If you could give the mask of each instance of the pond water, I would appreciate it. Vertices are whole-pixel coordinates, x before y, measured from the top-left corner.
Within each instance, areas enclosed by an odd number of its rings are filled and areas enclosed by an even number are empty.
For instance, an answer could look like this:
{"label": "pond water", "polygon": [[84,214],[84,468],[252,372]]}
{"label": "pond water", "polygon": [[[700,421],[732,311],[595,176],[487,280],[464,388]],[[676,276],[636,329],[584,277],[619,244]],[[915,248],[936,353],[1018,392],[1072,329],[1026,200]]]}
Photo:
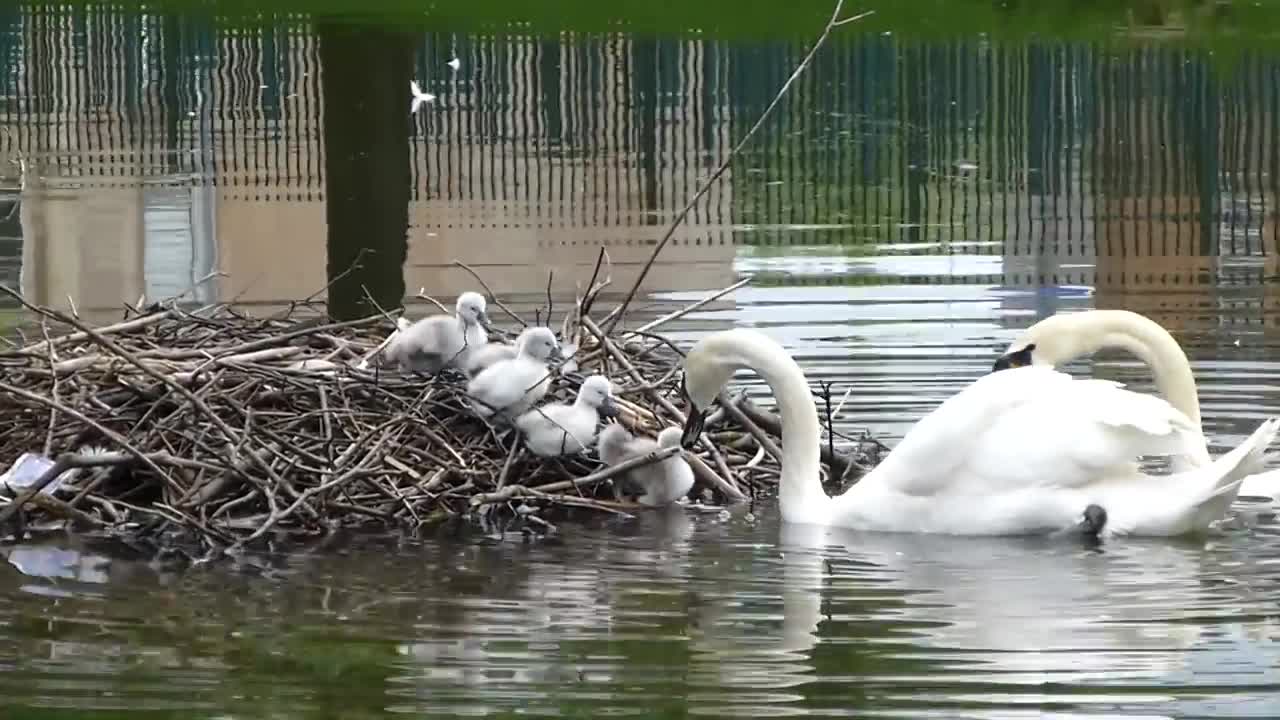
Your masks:
{"label": "pond water", "polygon": [[[131,548],[86,537],[0,547],[0,707],[5,717],[305,718],[414,716],[863,717],[1274,717],[1280,704],[1280,526],[1269,503],[1243,497],[1225,527],[1200,542],[1119,542],[1096,548],[1050,541],[968,540],[831,533],[781,526],[769,501],[723,515],[676,510],[625,521],[584,518],[541,543],[452,529],[413,539],[340,537],[291,553],[177,571]],[[363,292],[425,312],[418,291],[447,300],[473,284],[466,262],[518,310],[532,312],[548,295],[563,309],[606,247],[616,291],[626,290],[667,224],[763,110],[820,28],[827,8],[810,6],[772,31],[764,21],[702,33],[645,15],[629,30],[567,1],[499,33],[486,2],[362,24],[287,12],[246,20],[236,7],[136,14],[101,5],[14,4],[0,11],[0,279],[33,300],[97,318],[118,318],[121,304],[187,293],[197,302],[234,302],[260,312],[324,290],[336,315],[363,312]],[[976,31],[993,4],[957,2],[955,15],[905,17],[876,2],[884,17],[842,29],[675,236],[643,286],[633,324],[751,275],[754,282],[667,328],[680,343],[732,325],[758,326],[788,346],[811,379],[850,395],[837,420],[893,444],[916,419],[985,370],[1018,329],[1052,313],[1099,306],[1138,309],[1164,324],[1185,345],[1199,383],[1206,434],[1216,454],[1280,409],[1276,207],[1280,168],[1280,55],[1252,48],[1249,32],[1204,37],[1186,30],[1195,20],[1144,2],[1142,12],[1045,35],[1043,23],[990,35]],[[1072,368],[1153,390],[1147,374],[1129,357],[1106,355]],[[437,97],[410,116],[410,78]],[[4,325],[22,322],[19,311],[0,308]],[[1162,24],[1115,30],[1119,20]]]}

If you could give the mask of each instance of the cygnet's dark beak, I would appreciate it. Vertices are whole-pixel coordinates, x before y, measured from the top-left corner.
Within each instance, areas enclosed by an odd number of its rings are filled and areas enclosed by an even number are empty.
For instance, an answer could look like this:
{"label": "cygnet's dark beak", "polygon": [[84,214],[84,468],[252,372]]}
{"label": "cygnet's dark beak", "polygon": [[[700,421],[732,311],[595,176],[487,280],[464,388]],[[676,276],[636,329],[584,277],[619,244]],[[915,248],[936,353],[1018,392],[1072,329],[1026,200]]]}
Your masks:
{"label": "cygnet's dark beak", "polygon": [[564,359],[564,355],[562,350],[559,345],[555,345],[552,349],[550,355],[550,360],[555,362],[559,362]]}
{"label": "cygnet's dark beak", "polygon": [[997,359],[994,364],[991,372],[996,372],[1009,369],[1028,366],[1032,364],[1032,353],[1036,347],[1035,344],[1030,344],[1021,350],[1006,354]]}
{"label": "cygnet's dark beak", "polygon": [[619,409],[612,398],[605,398],[599,407],[598,414],[603,418],[613,418],[618,416]]}
{"label": "cygnet's dark beak", "polygon": [[702,434],[705,420],[705,412],[694,409],[691,409],[683,428],[681,439],[681,446],[686,449],[690,449],[698,440]]}
{"label": "cygnet's dark beak", "polygon": [[491,320],[486,311],[481,311],[478,316],[478,322],[487,332],[491,332],[494,330]]}

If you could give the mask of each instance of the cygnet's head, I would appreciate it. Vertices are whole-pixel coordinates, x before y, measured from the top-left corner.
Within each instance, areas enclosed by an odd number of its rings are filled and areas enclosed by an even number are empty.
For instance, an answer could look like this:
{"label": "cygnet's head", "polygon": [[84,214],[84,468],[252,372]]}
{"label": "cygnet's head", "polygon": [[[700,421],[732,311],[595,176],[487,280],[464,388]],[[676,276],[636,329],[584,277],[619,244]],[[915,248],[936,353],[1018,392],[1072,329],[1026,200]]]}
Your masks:
{"label": "cygnet's head", "polygon": [[584,380],[577,395],[577,403],[594,408],[601,417],[609,418],[617,416],[617,407],[614,403],[610,381],[603,375],[592,375]]}
{"label": "cygnet's head", "polygon": [[516,344],[519,353],[543,362],[550,361],[557,361],[562,358],[560,347],[555,335],[549,328],[539,326],[527,328],[518,336]]}
{"label": "cygnet's head", "polygon": [[680,446],[682,442],[683,428],[675,426],[671,426],[664,429],[658,433],[656,440],[657,444],[660,448],[664,448]]}
{"label": "cygnet's head", "polygon": [[610,457],[617,457],[622,453],[633,438],[630,432],[620,423],[607,424],[598,436],[598,451],[602,459],[608,462]]}
{"label": "cygnet's head", "polygon": [[468,325],[478,324],[486,329],[490,327],[490,321],[486,311],[487,304],[482,294],[472,291],[461,293],[456,302],[455,311],[458,318]]}

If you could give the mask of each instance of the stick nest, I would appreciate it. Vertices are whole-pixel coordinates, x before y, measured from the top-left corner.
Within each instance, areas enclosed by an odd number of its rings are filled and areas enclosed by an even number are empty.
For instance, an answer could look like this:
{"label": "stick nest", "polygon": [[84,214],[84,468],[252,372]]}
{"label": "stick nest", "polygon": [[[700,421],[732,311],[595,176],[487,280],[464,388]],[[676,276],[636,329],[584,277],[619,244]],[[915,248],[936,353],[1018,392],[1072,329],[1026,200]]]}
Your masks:
{"label": "stick nest", "polygon": [[[69,316],[38,307],[43,338],[0,354],[0,411],[7,429],[0,439],[0,470],[28,451],[58,460],[35,485],[56,479],[53,492],[0,487],[0,532],[68,523],[138,537],[182,538],[210,551],[235,550],[264,537],[323,535],[339,528],[363,525],[417,529],[451,518],[502,518],[531,533],[554,531],[552,510],[577,508],[624,514],[637,506],[617,501],[608,481],[619,472],[603,466],[593,454],[546,460],[510,448],[515,435],[504,436],[472,413],[464,395],[466,378],[450,369],[432,378],[377,367],[377,351],[396,325],[386,316],[336,323],[308,304],[270,318],[247,317],[228,305],[187,312],[172,303],[129,312],[121,322],[94,329]],[[678,349],[653,332],[605,337],[580,304],[560,332],[562,342],[578,342],[578,372],[557,373],[548,400],[571,400],[585,375],[601,372],[613,381],[622,411],[617,419],[636,435],[653,436],[664,427],[682,424]],[[699,479],[693,494],[703,502],[732,502],[752,497],[777,483],[777,417],[744,399],[723,395],[698,448],[684,452]],[[823,442],[831,486],[846,484],[878,461],[882,446],[868,438],[839,438],[853,452],[840,455]]]}

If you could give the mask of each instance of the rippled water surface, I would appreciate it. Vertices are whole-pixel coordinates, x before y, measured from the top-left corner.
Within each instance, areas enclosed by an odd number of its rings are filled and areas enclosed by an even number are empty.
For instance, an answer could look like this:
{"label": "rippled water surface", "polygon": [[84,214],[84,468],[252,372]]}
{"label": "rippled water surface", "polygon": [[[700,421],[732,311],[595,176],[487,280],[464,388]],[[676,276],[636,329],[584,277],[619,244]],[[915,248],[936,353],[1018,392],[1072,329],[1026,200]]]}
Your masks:
{"label": "rippled water surface", "polygon": [[[1225,526],[1203,541],[1113,542],[1098,549],[1071,542],[827,533],[780,524],[771,500],[721,513],[679,508],[626,520],[576,517],[545,541],[444,527],[417,538],[336,537],[298,551],[179,570],[118,542],[55,536],[0,551],[0,718],[719,717],[1277,717],[1280,713],[1280,529],[1270,502],[1242,497]],[[557,321],[606,248],[613,282],[605,307],[625,291],[668,223],[770,101],[828,11],[790,13],[783,28],[746,17],[750,32],[690,32],[679,21],[635,31],[566,0],[561,10],[498,29],[484,2],[454,13],[351,26],[284,11],[231,19],[205,12],[131,13],[104,4],[15,4],[0,15],[0,279],[34,301],[114,320],[123,304],[187,293],[198,303],[235,302],[256,313],[320,292],[338,314],[359,311],[363,289],[414,314],[475,285],[465,262],[528,317],[551,295]],[[1151,3],[1099,21],[1100,35],[1000,16],[1000,34],[973,25],[1026,4],[953,1],[907,18],[882,1],[879,15],[838,34],[664,250],[638,297],[630,327],[750,276],[750,284],[663,328],[680,344],[726,326],[757,326],[784,344],[841,405],[835,421],[894,444],[915,420],[988,368],[1018,330],[1049,314],[1098,307],[1138,309],[1167,326],[1188,350],[1213,452],[1229,449],[1280,407],[1276,195],[1280,62],[1239,2],[1179,13],[1197,3]],[[1105,354],[1070,368],[1153,391],[1148,373],[1128,356]],[[408,116],[410,77],[438,97]],[[1183,36],[1187,22],[1212,16],[1223,34]],[[6,304],[0,326],[24,319]],[[714,13],[732,26],[737,3]],[[758,378],[738,379],[767,401]]]}
{"label": "rippled water surface", "polygon": [[534,545],[442,538],[399,544],[335,541],[330,547],[278,558],[249,558],[243,568],[173,573],[98,547],[66,544],[11,549],[11,568],[0,575],[4,703],[30,717],[64,717],[58,709],[185,717],[318,717],[535,715],[673,717],[691,714],[727,717],[790,716],[1006,717],[1050,712],[1065,717],[1272,717],[1280,692],[1275,550],[1280,544],[1271,520],[1197,544],[1125,543],[1100,550],[1047,541],[965,540],[780,529],[770,509],[751,515],[652,514],[632,523],[577,528],[561,542]]}
{"label": "rippled water surface", "polygon": [[[638,520],[566,522],[558,539],[528,544],[519,538],[445,533],[409,542],[340,538],[304,553],[246,558],[242,566],[169,571],[130,549],[68,540],[6,548],[9,565],[0,569],[0,706],[26,709],[22,717],[66,717],[117,711],[122,716],[237,717],[501,716],[770,717],[796,715],[867,717],[1273,717],[1280,700],[1280,529],[1269,504],[1242,498],[1229,525],[1204,542],[1127,541],[1096,548],[1045,540],[960,539],[824,532],[780,524],[770,502],[722,515],[681,509],[643,514]],[[731,316],[741,322],[760,322],[789,343],[813,375],[854,389],[843,418],[892,442],[913,419],[985,368],[1012,323],[990,289],[932,297],[891,288],[839,299],[802,287],[743,292]],[[1192,348],[1214,446],[1236,442],[1266,412],[1276,412],[1274,347],[1255,331],[1205,329]],[[1121,360],[1097,363],[1091,370],[1149,387],[1138,368]]]}

